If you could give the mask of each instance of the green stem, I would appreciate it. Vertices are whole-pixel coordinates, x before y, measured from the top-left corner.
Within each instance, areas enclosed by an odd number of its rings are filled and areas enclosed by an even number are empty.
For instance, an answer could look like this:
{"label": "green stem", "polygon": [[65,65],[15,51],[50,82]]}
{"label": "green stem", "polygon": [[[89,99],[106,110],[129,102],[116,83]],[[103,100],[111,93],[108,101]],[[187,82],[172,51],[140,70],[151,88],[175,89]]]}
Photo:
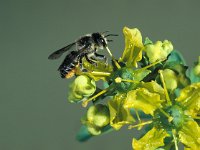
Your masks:
{"label": "green stem", "polygon": [[116,60],[112,54],[109,48],[107,46],[106,49],[111,57],[113,61],[118,69],[121,69],[121,67]]}
{"label": "green stem", "polygon": [[167,102],[168,105],[172,105],[168,92],[166,86],[163,75],[161,70],[159,70],[161,81],[163,85],[164,90]]}
{"label": "green stem", "polygon": [[82,106],[85,107],[88,105],[88,101],[89,102],[100,96],[105,93],[111,88],[109,87],[105,89],[100,92],[92,97],[84,101],[83,100]]}
{"label": "green stem", "polygon": [[170,123],[173,119],[173,117],[172,117],[166,112],[161,108],[159,108],[160,112],[164,114],[168,119],[168,120]]}
{"label": "green stem", "polygon": [[149,121],[137,124],[138,125],[131,125],[127,128],[130,129],[142,126],[149,124],[150,124],[154,121],[151,121],[153,120]]}
{"label": "green stem", "polygon": [[126,82],[135,83],[141,83],[138,81],[126,79],[123,79],[119,77],[118,76],[115,80],[116,83]]}
{"label": "green stem", "polygon": [[175,135],[175,130],[172,130],[172,133],[174,141],[175,146],[175,150],[178,150],[177,139]]}
{"label": "green stem", "polygon": [[90,73],[94,75],[105,76],[110,76],[111,73],[107,72],[103,72],[93,71]]}
{"label": "green stem", "polygon": [[200,120],[200,117],[196,116],[198,117],[193,117],[193,119],[197,119]]}
{"label": "green stem", "polygon": [[140,69],[138,70],[145,70],[151,67],[156,65],[157,64],[162,62],[163,61],[165,60],[161,60],[156,62],[155,62],[151,64]]}
{"label": "green stem", "polygon": [[137,118],[139,122],[140,124],[141,122],[141,120],[138,112],[135,108],[135,111]]}

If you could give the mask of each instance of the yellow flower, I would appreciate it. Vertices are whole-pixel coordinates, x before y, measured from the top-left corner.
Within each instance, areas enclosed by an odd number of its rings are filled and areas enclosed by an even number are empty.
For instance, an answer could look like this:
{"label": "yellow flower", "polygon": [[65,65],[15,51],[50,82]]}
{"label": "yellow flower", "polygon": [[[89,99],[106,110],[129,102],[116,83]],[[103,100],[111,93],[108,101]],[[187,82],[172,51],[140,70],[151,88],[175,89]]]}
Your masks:
{"label": "yellow flower", "polygon": [[127,27],[124,27],[123,31],[125,38],[125,48],[122,57],[118,60],[121,62],[125,62],[127,67],[133,67],[131,66],[137,67],[137,62],[141,60],[142,58],[142,51],[144,47],[144,46],[142,42],[142,36],[139,30],[136,28],[131,29]]}
{"label": "yellow flower", "polygon": [[156,128],[152,128],[150,131],[145,134],[145,136],[144,136],[139,140],[137,140],[134,138],[133,137],[132,146],[135,150],[154,150],[159,147],[164,145],[164,138],[168,137],[169,135],[164,129],[158,130]]}
{"label": "yellow flower", "polygon": [[116,95],[113,99],[114,100],[110,100],[108,103],[109,108],[110,112],[110,124],[114,129],[119,130],[123,125],[133,123],[134,121],[134,119],[131,114],[129,109],[128,108],[124,108],[124,101],[126,98],[126,94],[120,94]]}
{"label": "yellow flower", "polygon": [[150,62],[152,63],[157,61],[166,59],[169,54],[173,49],[173,46],[170,41],[166,40],[162,41],[164,42],[158,41],[154,44],[147,44],[144,49],[144,50],[146,53],[148,57]]}
{"label": "yellow flower", "polygon": [[[161,87],[154,82],[149,83],[143,83],[140,88],[128,92],[128,95],[124,105],[129,108],[133,108],[141,110],[145,113],[151,115],[154,119],[149,123],[153,123],[153,128],[148,132],[139,140],[133,139],[133,148],[136,150],[151,150],[158,148],[162,146],[167,146],[162,142],[166,137],[170,136],[174,142],[177,149],[177,143],[178,141],[182,142],[187,148],[189,150],[197,150],[200,146],[200,128],[195,119],[200,119],[198,116],[200,111],[200,83],[195,83],[188,86],[181,90],[180,95],[172,101],[167,92],[166,86],[163,81],[164,89],[161,91]],[[163,93],[165,93],[165,97],[163,100]],[[150,85],[155,88],[150,88]],[[144,123],[141,123],[141,127]],[[147,88],[145,90],[144,86]],[[167,102],[170,100],[170,103]]]}

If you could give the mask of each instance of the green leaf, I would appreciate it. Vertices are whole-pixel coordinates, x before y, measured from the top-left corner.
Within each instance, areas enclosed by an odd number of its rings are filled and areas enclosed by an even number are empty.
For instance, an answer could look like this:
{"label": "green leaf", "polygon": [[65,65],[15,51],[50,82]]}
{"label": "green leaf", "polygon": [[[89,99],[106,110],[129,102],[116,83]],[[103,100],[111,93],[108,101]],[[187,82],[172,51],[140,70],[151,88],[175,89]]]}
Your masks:
{"label": "green leaf", "polygon": [[157,61],[160,61],[166,59],[169,54],[170,54],[173,49],[173,46],[170,41],[166,40],[162,41],[164,42],[158,41],[154,44],[149,44],[145,46],[144,50],[146,53],[148,57],[150,62],[153,63]]}
{"label": "green leaf", "polygon": [[140,110],[141,110],[146,114],[151,114],[153,116],[155,110],[162,107],[161,103],[164,101],[160,99],[160,95],[159,94],[155,92],[153,93],[149,91],[145,88],[139,88],[135,90],[133,90],[128,92],[126,100],[124,106],[128,108],[134,108]]}
{"label": "green leaf", "polygon": [[124,27],[123,31],[125,38],[125,48],[122,56],[119,60],[119,62],[123,62],[127,64],[125,65],[128,67],[137,67],[137,62],[141,60],[142,58],[142,50],[144,47],[142,41],[142,37],[140,31],[136,28],[131,29],[127,27]]}
{"label": "green leaf", "polygon": [[176,100],[177,101],[181,103],[185,108],[185,112],[186,114],[191,116],[193,117],[197,116],[200,110],[200,82],[198,83],[194,83],[188,86],[181,90],[180,95]]}
{"label": "green leaf", "polygon": [[179,51],[175,50],[171,51],[171,52],[168,58],[167,62],[176,62],[180,64],[186,65],[186,62],[182,55]]}
{"label": "green leaf", "polygon": [[[94,136],[95,135],[93,135],[88,131],[88,127],[86,125],[82,125],[79,131],[76,136],[76,139],[81,142],[84,142],[88,140]],[[101,134],[99,135],[103,135],[109,133],[113,131],[113,128],[110,126],[108,125],[102,128],[101,129]]]}
{"label": "green leaf", "polygon": [[82,101],[85,97],[89,97],[90,96],[94,93],[96,89],[96,85],[94,80],[89,77],[85,75],[81,75],[77,77],[76,77],[73,83],[71,84],[68,97],[69,102],[76,103]]}
{"label": "green leaf", "polygon": [[146,36],[144,43],[145,46],[149,44],[153,44],[153,42],[147,37]]}
{"label": "green leaf", "polygon": [[151,74],[151,71],[146,69],[147,70],[140,69],[135,70],[133,72],[134,80],[139,81],[143,80],[150,72]]}
{"label": "green leaf", "polygon": [[77,140],[81,142],[87,141],[88,140],[93,136],[88,130],[86,125],[82,125],[76,137]]}
{"label": "green leaf", "polygon": [[126,98],[126,94],[120,94],[116,95],[113,99],[114,100],[110,100],[108,103],[109,108],[110,112],[110,124],[114,129],[119,130],[123,125],[133,123],[135,121],[131,114],[129,109],[128,108],[124,108],[124,102]]}
{"label": "green leaf", "polygon": [[138,150],[154,150],[159,147],[164,146],[164,138],[168,137],[169,136],[165,130],[163,129],[156,129],[155,127],[153,128],[142,137],[141,139],[137,140],[134,138],[133,137],[132,145],[133,149]]}
{"label": "green leaf", "polygon": [[182,143],[188,148],[185,149],[190,150],[198,150],[200,147],[200,128],[198,124],[194,121],[188,121],[179,132],[179,138]]}

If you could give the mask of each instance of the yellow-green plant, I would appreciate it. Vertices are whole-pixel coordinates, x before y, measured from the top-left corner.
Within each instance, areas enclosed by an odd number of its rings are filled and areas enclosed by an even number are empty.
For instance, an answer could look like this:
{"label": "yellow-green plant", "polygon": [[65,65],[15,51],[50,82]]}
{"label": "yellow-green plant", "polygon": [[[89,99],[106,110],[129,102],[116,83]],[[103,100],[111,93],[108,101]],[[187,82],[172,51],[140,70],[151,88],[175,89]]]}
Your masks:
{"label": "yellow-green plant", "polygon": [[[199,81],[200,75],[199,62],[196,63],[194,68],[188,73],[187,67],[180,53],[175,50],[171,42],[167,40],[153,42],[147,37],[143,42],[141,33],[137,28],[131,29],[125,26],[123,30],[125,41],[125,48],[122,55],[119,59],[115,59],[108,47],[107,48],[112,60],[110,64],[106,64],[100,61],[97,62],[97,66],[93,66],[84,59],[83,64],[87,72],[76,71],[76,77],[70,87],[68,100],[75,103],[82,102],[82,107],[87,107],[90,102],[90,105],[86,113],[81,120],[83,125],[77,137],[81,141],[87,140],[91,137],[110,131],[119,130],[122,126],[127,125],[129,129],[140,129],[145,128],[146,133],[138,139],[133,138],[132,145],[133,149],[138,150],[147,150],[164,149],[169,150],[173,149],[178,150],[179,143],[183,143],[186,149],[197,150],[200,146],[200,129],[199,125],[200,113],[200,85]],[[102,82],[105,88],[99,88],[97,82]]]}

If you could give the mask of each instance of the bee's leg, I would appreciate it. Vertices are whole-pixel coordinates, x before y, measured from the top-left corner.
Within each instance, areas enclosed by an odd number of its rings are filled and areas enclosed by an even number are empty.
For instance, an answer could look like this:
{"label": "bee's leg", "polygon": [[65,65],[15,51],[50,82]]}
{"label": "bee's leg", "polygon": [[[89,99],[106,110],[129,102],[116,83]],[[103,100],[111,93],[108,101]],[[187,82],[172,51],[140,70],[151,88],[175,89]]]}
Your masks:
{"label": "bee's leg", "polygon": [[99,54],[95,52],[94,55],[97,59],[101,60],[105,60],[104,61],[107,65],[108,61],[107,59],[106,56]]}
{"label": "bee's leg", "polygon": [[86,54],[85,57],[86,59],[90,64],[97,65],[97,64],[94,59],[93,59]]}
{"label": "bee's leg", "polygon": [[82,58],[80,58],[79,63],[80,68],[82,72],[88,72],[86,71],[88,70],[83,67]]}

